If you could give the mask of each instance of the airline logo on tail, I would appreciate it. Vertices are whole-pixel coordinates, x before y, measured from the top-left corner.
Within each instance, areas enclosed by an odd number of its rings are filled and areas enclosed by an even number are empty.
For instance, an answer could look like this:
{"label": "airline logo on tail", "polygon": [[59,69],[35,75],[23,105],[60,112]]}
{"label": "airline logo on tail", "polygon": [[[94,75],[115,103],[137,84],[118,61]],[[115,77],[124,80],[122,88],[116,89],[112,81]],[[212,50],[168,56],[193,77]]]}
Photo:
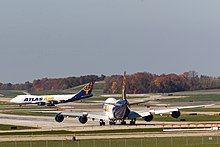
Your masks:
{"label": "airline logo on tail", "polygon": [[80,91],[70,99],[67,101],[71,102],[69,101],[73,102],[72,101],[80,100],[86,98],[91,97],[94,95],[92,93],[94,82],[90,82],[89,84],[83,87],[81,91]]}
{"label": "airline logo on tail", "polygon": [[87,84],[83,89],[86,93],[87,95],[89,92],[93,87],[94,83],[92,82],[90,82],[88,86]]}

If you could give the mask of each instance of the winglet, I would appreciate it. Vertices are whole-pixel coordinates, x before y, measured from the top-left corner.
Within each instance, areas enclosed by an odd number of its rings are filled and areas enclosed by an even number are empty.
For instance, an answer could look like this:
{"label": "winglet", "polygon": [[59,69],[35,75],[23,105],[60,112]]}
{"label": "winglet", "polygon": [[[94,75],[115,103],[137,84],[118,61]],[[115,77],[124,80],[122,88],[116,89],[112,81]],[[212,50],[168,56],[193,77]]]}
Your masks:
{"label": "winglet", "polygon": [[122,100],[126,100],[126,72],[124,72],[123,86],[122,91]]}
{"label": "winglet", "polygon": [[83,87],[79,92],[74,95],[74,97],[72,97],[72,98],[68,100],[68,102],[72,102],[78,100],[84,99],[90,97],[94,96],[93,95],[92,91],[93,89],[94,83],[96,82],[90,82],[90,83]]}

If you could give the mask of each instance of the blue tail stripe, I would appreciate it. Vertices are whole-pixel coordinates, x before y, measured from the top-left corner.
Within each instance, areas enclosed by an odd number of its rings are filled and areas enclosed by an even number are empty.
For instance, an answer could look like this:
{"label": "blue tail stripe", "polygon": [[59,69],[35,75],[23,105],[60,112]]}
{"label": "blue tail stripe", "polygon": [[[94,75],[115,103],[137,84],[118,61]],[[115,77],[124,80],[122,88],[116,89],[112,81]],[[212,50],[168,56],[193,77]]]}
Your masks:
{"label": "blue tail stripe", "polygon": [[94,96],[93,95],[92,93],[93,87],[94,82],[92,82],[87,85],[74,96],[66,102],[71,102],[83,99],[90,97]]}

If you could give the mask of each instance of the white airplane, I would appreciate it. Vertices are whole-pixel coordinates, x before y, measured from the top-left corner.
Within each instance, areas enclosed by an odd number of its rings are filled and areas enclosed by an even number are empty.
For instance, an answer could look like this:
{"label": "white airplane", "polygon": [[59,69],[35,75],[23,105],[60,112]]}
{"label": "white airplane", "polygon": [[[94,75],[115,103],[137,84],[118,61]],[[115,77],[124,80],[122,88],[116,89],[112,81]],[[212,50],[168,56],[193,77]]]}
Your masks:
{"label": "white airplane", "polygon": [[83,87],[83,89],[79,91],[79,92],[75,94],[61,95],[19,95],[9,101],[12,103],[15,103],[20,105],[27,104],[37,104],[39,106],[45,106],[43,105],[51,106],[55,106],[57,104],[62,103],[66,103],[75,101],[83,99],[90,97],[94,96],[93,95],[92,91],[93,89],[94,82],[90,82],[90,83]]}
{"label": "white airplane", "polygon": [[121,100],[117,100],[114,98],[108,98],[104,103],[103,108],[103,112],[97,113],[99,112],[90,112],[78,113],[63,111],[36,111],[34,112],[51,113],[57,113],[55,117],[55,120],[60,123],[64,120],[64,115],[78,117],[79,122],[83,124],[85,124],[88,120],[88,118],[95,120],[95,119],[99,120],[100,124],[100,126],[105,125],[105,121],[109,121],[109,125],[115,125],[118,120],[120,121],[122,125],[126,125],[126,119],[130,119],[130,124],[133,125],[135,124],[137,118],[141,118],[148,122],[153,120],[153,114],[157,114],[170,113],[173,118],[178,118],[180,115],[180,109],[192,108],[210,106],[212,105],[208,105],[188,106],[184,107],[170,108],[158,109],[150,110],[132,111],[130,108],[131,105],[147,102],[147,101],[133,103],[129,103],[127,99],[126,98],[126,73],[124,73],[124,79],[122,93],[122,98]]}

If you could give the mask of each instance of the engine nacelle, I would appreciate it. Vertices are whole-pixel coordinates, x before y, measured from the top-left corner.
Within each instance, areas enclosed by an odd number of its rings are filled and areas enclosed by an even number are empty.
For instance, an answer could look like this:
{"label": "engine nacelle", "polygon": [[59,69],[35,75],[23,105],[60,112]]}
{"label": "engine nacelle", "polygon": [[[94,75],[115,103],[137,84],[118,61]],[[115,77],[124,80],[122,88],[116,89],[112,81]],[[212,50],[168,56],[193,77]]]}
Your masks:
{"label": "engine nacelle", "polygon": [[60,102],[57,101],[49,101],[49,103],[47,103],[47,106],[54,106]]}
{"label": "engine nacelle", "polygon": [[64,116],[60,113],[58,113],[57,115],[56,113],[55,120],[60,123],[61,122],[64,120]]}
{"label": "engine nacelle", "polygon": [[85,124],[88,120],[87,116],[79,116],[78,120],[79,120],[80,123]]}
{"label": "engine nacelle", "polygon": [[173,118],[177,118],[181,115],[180,111],[173,111],[171,114],[171,115]]}
{"label": "engine nacelle", "polygon": [[38,102],[37,105],[40,106],[45,106],[46,104],[46,102]]}
{"label": "engine nacelle", "polygon": [[153,115],[151,114],[142,118],[144,119],[144,120],[148,122],[152,121],[153,119]]}

